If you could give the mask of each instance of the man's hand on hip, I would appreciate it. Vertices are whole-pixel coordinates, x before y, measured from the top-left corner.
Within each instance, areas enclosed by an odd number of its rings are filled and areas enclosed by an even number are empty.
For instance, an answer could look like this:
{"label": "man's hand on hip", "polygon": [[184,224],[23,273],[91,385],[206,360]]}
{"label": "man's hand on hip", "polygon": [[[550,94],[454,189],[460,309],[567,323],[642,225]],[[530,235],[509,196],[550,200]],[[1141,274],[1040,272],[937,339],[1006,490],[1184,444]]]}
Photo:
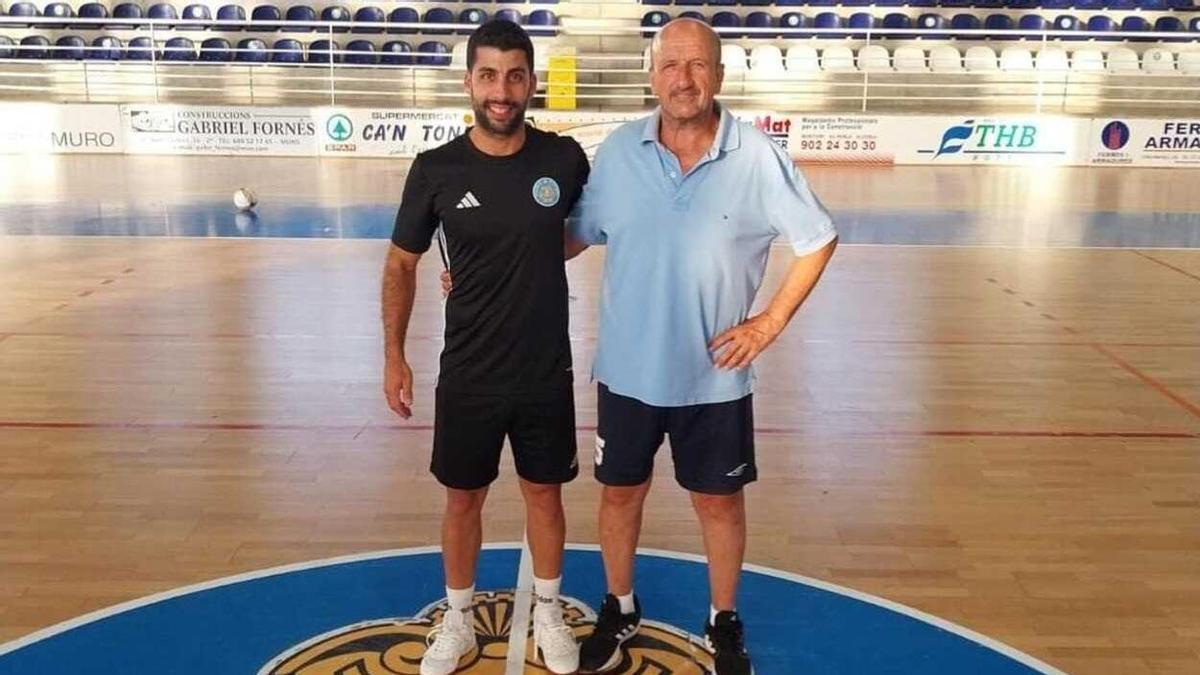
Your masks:
{"label": "man's hand on hip", "polygon": [[718,335],[709,345],[714,364],[719,369],[736,370],[748,367],[778,336],[784,328],[786,323],[764,313],[749,318],[742,323]]}

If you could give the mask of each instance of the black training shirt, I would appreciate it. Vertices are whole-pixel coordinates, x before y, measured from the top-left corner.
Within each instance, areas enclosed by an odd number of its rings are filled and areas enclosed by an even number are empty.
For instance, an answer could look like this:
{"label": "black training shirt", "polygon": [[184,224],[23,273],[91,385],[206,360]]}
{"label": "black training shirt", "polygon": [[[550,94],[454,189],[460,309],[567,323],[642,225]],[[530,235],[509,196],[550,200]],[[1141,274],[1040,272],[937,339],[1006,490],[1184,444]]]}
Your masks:
{"label": "black training shirt", "polygon": [[438,387],[455,391],[504,394],[545,390],[570,383],[572,363],[568,333],[568,292],[563,257],[565,219],[581,193],[590,171],[585,153],[575,140],[526,126],[526,142],[518,153],[503,157],[488,156],[477,149],[465,134],[442,146],[419,154],[410,169],[392,235],[393,244],[412,253],[426,253],[440,223],[454,287],[447,302],[445,339]]}

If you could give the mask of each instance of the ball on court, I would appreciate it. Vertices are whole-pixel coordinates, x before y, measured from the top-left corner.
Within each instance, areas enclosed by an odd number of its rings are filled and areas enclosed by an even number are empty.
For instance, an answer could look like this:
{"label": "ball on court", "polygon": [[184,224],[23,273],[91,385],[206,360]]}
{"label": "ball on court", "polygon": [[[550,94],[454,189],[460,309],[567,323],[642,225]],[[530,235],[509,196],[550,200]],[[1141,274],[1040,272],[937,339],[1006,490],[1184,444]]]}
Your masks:
{"label": "ball on court", "polygon": [[244,211],[254,208],[257,203],[257,196],[251,191],[244,188],[239,188],[233,195],[234,204],[239,210]]}

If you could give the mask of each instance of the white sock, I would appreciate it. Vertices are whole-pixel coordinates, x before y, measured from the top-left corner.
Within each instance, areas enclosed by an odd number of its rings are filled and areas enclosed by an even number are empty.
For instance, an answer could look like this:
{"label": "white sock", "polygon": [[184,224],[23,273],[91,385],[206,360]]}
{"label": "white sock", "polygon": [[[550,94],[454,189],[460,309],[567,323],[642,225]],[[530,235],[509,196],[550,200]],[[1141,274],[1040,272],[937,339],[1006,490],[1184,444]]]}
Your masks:
{"label": "white sock", "polygon": [[561,576],[554,579],[542,579],[535,576],[533,581],[536,604],[535,613],[539,616],[550,618],[557,616],[561,617],[561,612],[558,603],[561,584]]}
{"label": "white sock", "polygon": [[447,586],[446,591],[447,598],[451,609],[465,612],[471,609],[473,602],[473,597],[475,590],[474,584],[464,589],[453,589]]}
{"label": "white sock", "polygon": [[719,610],[714,606],[710,605],[710,617],[709,621],[710,625],[715,625],[717,614],[721,611],[736,611],[736,609],[726,610]]}
{"label": "white sock", "polygon": [[636,610],[633,591],[626,595],[617,596],[620,608],[622,614],[633,614]]}

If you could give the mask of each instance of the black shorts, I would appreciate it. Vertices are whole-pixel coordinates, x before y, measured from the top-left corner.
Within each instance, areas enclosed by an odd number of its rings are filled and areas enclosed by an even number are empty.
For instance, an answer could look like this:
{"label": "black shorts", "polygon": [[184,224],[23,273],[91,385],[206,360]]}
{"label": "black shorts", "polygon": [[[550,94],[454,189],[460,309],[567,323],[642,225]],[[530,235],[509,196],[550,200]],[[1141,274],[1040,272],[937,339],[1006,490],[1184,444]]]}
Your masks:
{"label": "black shorts", "polygon": [[431,471],[445,487],[470,490],[488,486],[497,478],[502,448],[506,436],[512,446],[517,473],[522,478],[533,483],[554,484],[569,482],[578,474],[574,397],[569,385],[542,393],[511,395],[476,394],[447,391],[439,387],[435,395],[435,429]]}
{"label": "black shorts", "polygon": [[689,491],[707,494],[733,494],[757,478],[754,447],[752,394],[732,402],[675,407],[657,407],[611,392],[602,382],[598,387],[599,427],[596,440],[595,475],[602,484],[614,486],[641,485],[651,477],[655,455],[665,436],[669,436],[677,483]]}

